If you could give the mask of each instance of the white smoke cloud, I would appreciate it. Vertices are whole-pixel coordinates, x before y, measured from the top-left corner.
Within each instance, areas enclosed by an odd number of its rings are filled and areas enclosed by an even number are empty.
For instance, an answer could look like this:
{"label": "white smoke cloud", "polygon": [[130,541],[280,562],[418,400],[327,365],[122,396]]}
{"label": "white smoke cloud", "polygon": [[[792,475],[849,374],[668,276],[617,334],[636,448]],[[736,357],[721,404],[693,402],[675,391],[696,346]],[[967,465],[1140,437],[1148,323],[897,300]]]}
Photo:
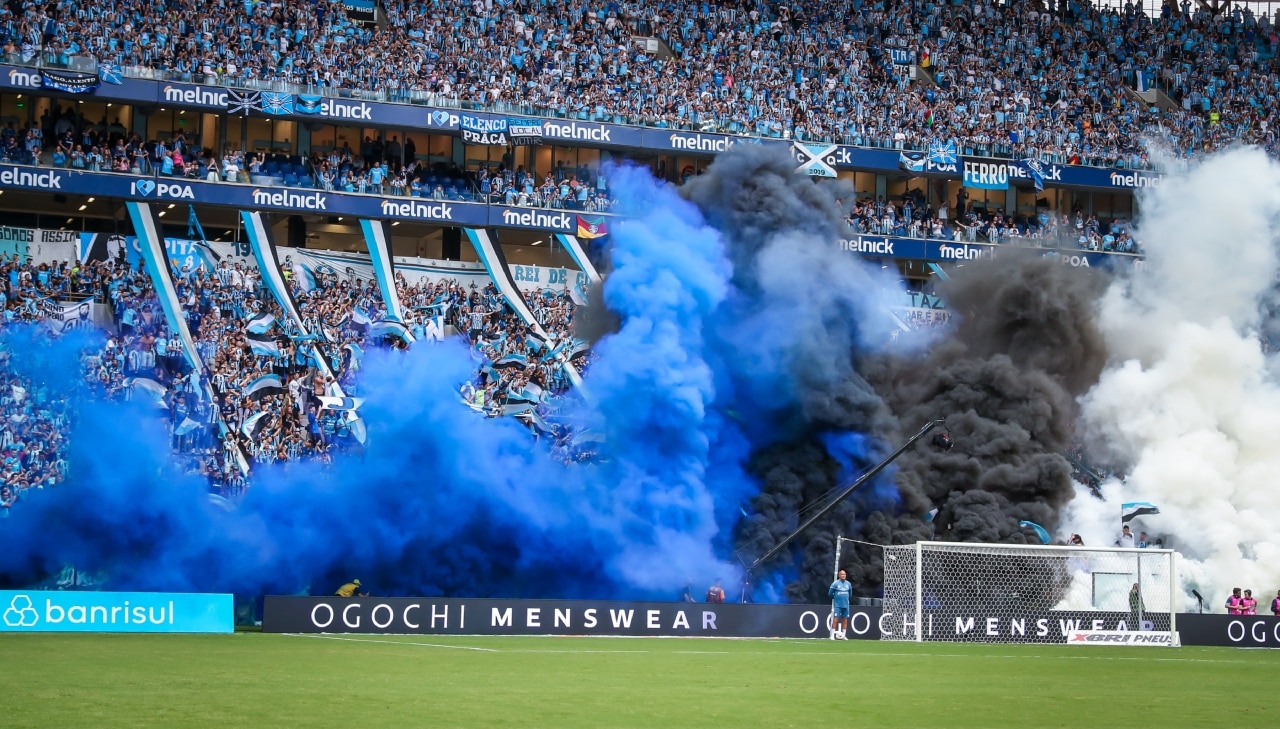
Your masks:
{"label": "white smoke cloud", "polygon": [[1280,530],[1272,523],[1280,511],[1280,383],[1271,374],[1259,340],[1259,304],[1277,274],[1277,240],[1280,235],[1280,167],[1257,149],[1239,149],[1211,157],[1144,196],[1140,237],[1148,252],[1146,264],[1113,284],[1101,303],[1100,320],[1112,358],[1097,384],[1082,400],[1083,425],[1093,451],[1127,467],[1127,479],[1102,484],[1103,501],[1082,494],[1066,510],[1066,531],[1080,533],[1088,545],[1111,545],[1120,533],[1120,505],[1129,500],[1151,501],[1162,513],[1137,520],[1134,527],[1162,537],[1183,556],[1180,567],[1184,592],[1197,589],[1216,611],[1233,586],[1251,588],[1263,608],[1280,585]]}

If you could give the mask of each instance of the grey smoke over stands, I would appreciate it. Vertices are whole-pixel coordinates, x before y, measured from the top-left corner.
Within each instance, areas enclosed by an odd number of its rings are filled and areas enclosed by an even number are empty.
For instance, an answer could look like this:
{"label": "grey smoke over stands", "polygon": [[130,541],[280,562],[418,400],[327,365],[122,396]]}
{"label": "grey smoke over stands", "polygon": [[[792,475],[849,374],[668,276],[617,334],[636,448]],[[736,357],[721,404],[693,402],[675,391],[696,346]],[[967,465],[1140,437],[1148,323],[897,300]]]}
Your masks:
{"label": "grey smoke over stands", "polygon": [[[888,341],[892,322],[880,314],[896,281],[868,263],[839,249],[836,243],[845,229],[843,206],[853,198],[853,187],[844,181],[820,184],[795,172],[796,163],[788,152],[774,147],[738,147],[718,158],[705,174],[692,179],[681,188],[681,195],[695,203],[724,237],[736,288],[718,333],[728,348],[752,358],[746,386],[786,387],[799,405],[798,411],[775,410],[775,417],[788,421],[800,432],[814,427],[865,432],[885,423],[881,400],[856,371],[856,354]],[[778,399],[772,392],[749,389],[745,394],[755,400],[790,405],[790,398]],[[760,372],[772,374],[773,378],[760,378]]]}

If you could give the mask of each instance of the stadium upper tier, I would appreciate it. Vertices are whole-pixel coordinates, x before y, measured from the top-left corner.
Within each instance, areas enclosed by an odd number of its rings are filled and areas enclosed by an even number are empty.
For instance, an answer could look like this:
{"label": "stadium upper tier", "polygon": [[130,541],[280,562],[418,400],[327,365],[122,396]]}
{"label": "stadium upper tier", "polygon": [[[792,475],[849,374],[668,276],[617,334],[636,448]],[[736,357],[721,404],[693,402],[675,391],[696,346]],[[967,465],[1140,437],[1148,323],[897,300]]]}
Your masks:
{"label": "stadium upper tier", "polygon": [[[1280,88],[1276,50],[1280,40],[1268,18],[1237,8],[1216,16],[1203,9],[1166,6],[1160,17],[1063,2],[1052,13],[1031,4],[947,3],[922,0],[893,4],[840,0],[811,8],[765,3],[553,3],[440,0],[430,3],[381,1],[382,22],[358,24],[338,2],[152,3],[124,0],[93,4],[68,0],[54,5],[12,4],[0,11],[0,29],[8,62],[77,68],[105,68],[111,74],[315,94],[343,93],[357,98],[468,107],[579,120],[901,149],[922,148],[933,140],[952,140],[976,156],[1037,157],[1050,163],[1145,167],[1150,161],[1143,139],[1156,139],[1182,157],[1243,140],[1275,151],[1276,88]],[[656,50],[633,41],[638,36],[662,39]],[[1161,89],[1140,99],[1133,87]]]}

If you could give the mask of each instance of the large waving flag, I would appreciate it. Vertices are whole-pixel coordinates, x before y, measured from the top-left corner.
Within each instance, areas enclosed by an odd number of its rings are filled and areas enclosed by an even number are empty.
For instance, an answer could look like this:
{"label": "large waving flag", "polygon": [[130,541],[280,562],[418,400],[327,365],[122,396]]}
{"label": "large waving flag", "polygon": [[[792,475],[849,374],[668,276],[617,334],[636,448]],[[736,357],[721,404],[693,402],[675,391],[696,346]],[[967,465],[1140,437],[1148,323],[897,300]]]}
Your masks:
{"label": "large waving flag", "polygon": [[542,402],[544,395],[544,391],[542,387],[535,383],[529,382],[520,390],[509,393],[508,398],[508,402],[514,402],[537,403]]}
{"label": "large waving flag", "polygon": [[176,436],[182,436],[192,432],[204,426],[187,415],[181,423],[174,428],[173,434]]}
{"label": "large waving flag", "polygon": [[252,318],[248,323],[246,328],[249,333],[256,334],[265,334],[276,321],[275,317],[270,312],[264,312]]}
{"label": "large waving flag", "polygon": [[368,337],[375,339],[393,337],[398,338],[406,342],[412,342],[413,340],[406,326],[398,321],[388,319],[372,324],[369,328]]}
{"label": "large waving flag", "polygon": [[283,353],[278,343],[271,337],[264,335],[248,335],[246,339],[250,347],[253,354],[260,356],[274,357],[276,358],[281,357]]}
{"label": "large waving flag", "polygon": [[1033,529],[1043,544],[1048,544],[1051,540],[1049,532],[1042,526],[1034,522],[1024,520],[1019,522],[1019,526],[1023,528]]}
{"label": "large waving flag", "polygon": [[255,400],[260,399],[269,395],[282,393],[285,389],[284,385],[280,377],[276,375],[265,375],[257,378],[249,384],[244,393],[245,397],[251,400]]}
{"label": "large waving flag", "polygon": [[135,395],[151,400],[159,407],[166,407],[164,399],[168,392],[166,387],[154,379],[142,377],[135,377],[128,380],[128,385],[133,391]]}
{"label": "large waving flag", "polygon": [[321,405],[322,409],[344,412],[355,411],[363,404],[364,398],[318,396],[317,398]]}
{"label": "large waving flag", "polygon": [[511,353],[501,357],[493,363],[493,367],[497,369],[502,369],[510,367],[517,367],[523,369],[529,364],[527,358],[524,354],[516,353]]}
{"label": "large waving flag", "polygon": [[1128,502],[1122,504],[1122,523],[1126,523],[1140,516],[1155,515],[1160,513],[1159,508],[1149,502]]}
{"label": "large waving flag", "polygon": [[266,425],[266,417],[268,413],[264,411],[255,414],[246,419],[242,425],[241,430],[245,435],[251,439],[256,438],[261,431]]}

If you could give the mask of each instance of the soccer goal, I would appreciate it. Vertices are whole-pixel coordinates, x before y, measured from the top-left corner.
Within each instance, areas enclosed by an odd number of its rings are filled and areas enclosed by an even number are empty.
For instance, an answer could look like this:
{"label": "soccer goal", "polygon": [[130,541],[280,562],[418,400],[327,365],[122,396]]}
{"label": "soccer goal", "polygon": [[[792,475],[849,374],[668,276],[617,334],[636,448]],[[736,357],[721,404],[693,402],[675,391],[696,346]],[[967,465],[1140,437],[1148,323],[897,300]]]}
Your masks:
{"label": "soccer goal", "polygon": [[880,623],[882,640],[1018,643],[1053,643],[1177,645],[1176,612],[1178,603],[1175,553],[1171,550],[1041,546],[932,542],[919,542],[913,545],[884,546],[884,599]]}

